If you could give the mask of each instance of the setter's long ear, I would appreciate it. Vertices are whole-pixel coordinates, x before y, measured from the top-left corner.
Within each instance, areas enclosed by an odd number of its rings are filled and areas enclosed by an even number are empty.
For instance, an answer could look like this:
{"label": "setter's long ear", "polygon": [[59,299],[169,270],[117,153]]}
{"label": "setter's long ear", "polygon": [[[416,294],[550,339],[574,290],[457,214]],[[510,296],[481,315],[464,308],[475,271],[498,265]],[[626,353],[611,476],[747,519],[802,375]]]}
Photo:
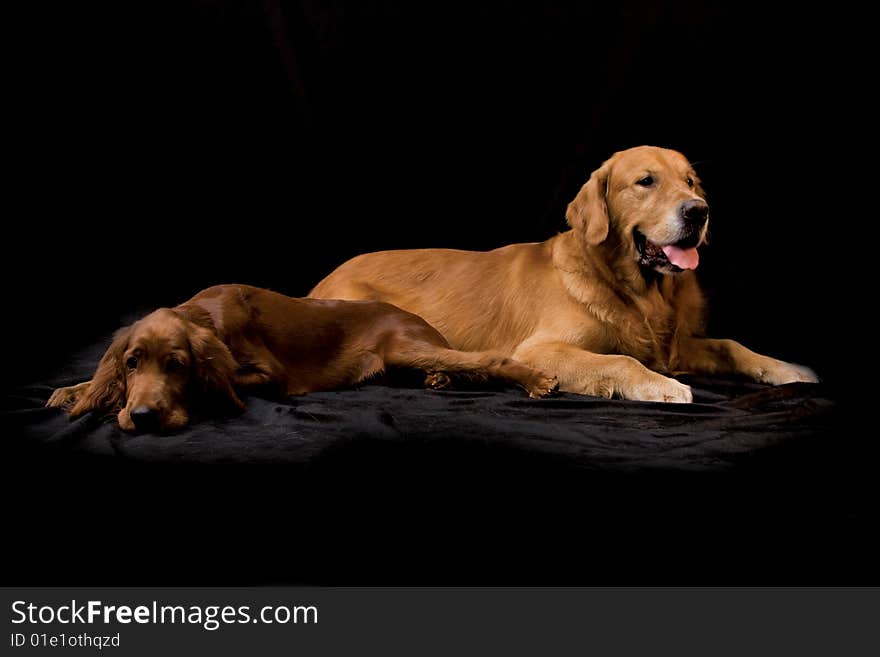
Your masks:
{"label": "setter's long ear", "polygon": [[609,219],[606,198],[608,179],[610,172],[610,162],[606,162],[597,170],[593,172],[589,180],[582,187],[573,201],[569,203],[566,213],[567,222],[573,229],[583,236],[587,243],[594,246],[599,244],[607,238],[609,230]]}
{"label": "setter's long ear", "polygon": [[194,360],[194,374],[201,393],[211,402],[229,405],[238,410],[244,410],[244,404],[238,397],[233,387],[233,380],[238,364],[225,344],[210,329],[190,323],[190,345]]}
{"label": "setter's long ear", "polygon": [[109,412],[118,411],[123,405],[125,398],[125,375],[123,361],[123,356],[128,344],[131,327],[126,327],[117,331],[111,344],[103,356],[87,389],[68,412],[73,417],[77,417],[89,411],[98,411]]}

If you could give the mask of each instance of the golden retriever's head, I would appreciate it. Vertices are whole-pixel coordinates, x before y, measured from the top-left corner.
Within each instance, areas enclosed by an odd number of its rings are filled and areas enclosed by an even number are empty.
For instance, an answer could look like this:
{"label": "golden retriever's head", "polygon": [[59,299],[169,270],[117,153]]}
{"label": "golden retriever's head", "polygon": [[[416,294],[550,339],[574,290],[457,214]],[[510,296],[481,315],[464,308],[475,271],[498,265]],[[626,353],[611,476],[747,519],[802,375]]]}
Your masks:
{"label": "golden retriever's head", "polygon": [[637,263],[640,267],[666,274],[678,273],[696,268],[699,262],[698,247],[705,242],[709,209],[696,174],[687,159],[676,151],[655,147],[641,146],[616,153],[594,172],[568,207],[566,215],[569,224],[590,247],[608,242],[617,256]]}
{"label": "golden retriever's head", "polygon": [[210,329],[195,324],[171,309],[162,308],[117,333],[112,344],[103,357],[87,390],[70,411],[71,415],[76,416],[91,410],[118,411],[117,417],[120,428],[127,431],[168,431],[182,428],[189,423],[189,405],[195,398],[206,395],[221,399],[238,408],[244,407],[232,388],[231,381],[237,364],[228,349]]}

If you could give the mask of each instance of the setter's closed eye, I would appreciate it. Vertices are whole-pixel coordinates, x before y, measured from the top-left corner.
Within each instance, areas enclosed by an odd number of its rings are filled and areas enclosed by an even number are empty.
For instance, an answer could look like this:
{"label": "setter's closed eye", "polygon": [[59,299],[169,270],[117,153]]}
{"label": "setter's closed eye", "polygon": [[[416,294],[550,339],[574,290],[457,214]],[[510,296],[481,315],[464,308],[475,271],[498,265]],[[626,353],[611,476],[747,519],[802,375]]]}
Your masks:
{"label": "setter's closed eye", "polygon": [[185,365],[181,360],[172,357],[166,361],[165,368],[168,373],[173,373],[181,371],[184,369]]}

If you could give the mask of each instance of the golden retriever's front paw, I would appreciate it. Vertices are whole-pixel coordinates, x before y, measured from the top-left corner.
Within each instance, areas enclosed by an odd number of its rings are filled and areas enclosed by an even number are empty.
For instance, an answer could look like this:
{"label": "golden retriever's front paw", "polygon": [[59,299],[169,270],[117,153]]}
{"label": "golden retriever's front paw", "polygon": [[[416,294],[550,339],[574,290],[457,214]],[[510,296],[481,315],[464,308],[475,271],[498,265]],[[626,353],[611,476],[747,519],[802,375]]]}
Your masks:
{"label": "golden retriever's front paw", "polygon": [[621,396],[625,399],[644,401],[651,401],[671,403],[692,403],[693,395],[690,386],[681,383],[671,378],[660,375],[656,375],[646,379],[632,384],[626,389],[621,390]]}
{"label": "golden retriever's front paw", "polygon": [[541,398],[559,390],[559,383],[556,377],[539,372],[529,383],[526,388],[531,398]]}
{"label": "golden retriever's front paw", "polygon": [[77,385],[66,387],[56,389],[50,397],[46,404],[46,407],[61,408],[67,411],[74,406],[80,397],[86,390],[91,382],[86,382]]}
{"label": "golden retriever's front paw", "polygon": [[799,382],[812,383],[819,383],[819,378],[810,368],[777,360],[773,360],[756,373],[755,379],[761,382],[776,385]]}

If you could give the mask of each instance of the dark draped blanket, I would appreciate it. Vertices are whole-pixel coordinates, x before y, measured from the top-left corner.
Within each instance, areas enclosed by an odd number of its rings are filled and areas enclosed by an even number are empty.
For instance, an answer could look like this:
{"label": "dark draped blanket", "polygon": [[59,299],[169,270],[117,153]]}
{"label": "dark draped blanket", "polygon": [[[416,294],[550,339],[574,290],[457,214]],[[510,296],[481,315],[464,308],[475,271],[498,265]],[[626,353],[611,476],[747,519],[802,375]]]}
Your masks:
{"label": "dark draped blanket", "polygon": [[607,472],[684,471],[719,471],[783,447],[793,448],[829,433],[835,405],[821,386],[800,383],[774,387],[740,381],[685,377],[694,390],[694,404],[672,404],[610,400],[565,393],[542,399],[531,399],[519,389],[483,389],[435,390],[367,384],[355,389],[312,394],[283,401],[247,397],[247,410],[239,417],[224,420],[197,418],[186,430],[170,435],[132,435],[121,431],[113,418],[90,414],[72,421],[60,410],[43,408],[53,389],[89,379],[107,343],[101,343],[75,356],[63,372],[39,384],[21,388],[10,400],[3,419],[32,447],[143,462],[205,464],[212,463],[281,464],[303,467],[330,458],[344,460],[348,452],[361,453],[367,445],[423,458],[433,451],[455,449],[481,461],[502,454],[555,462],[561,467]]}
{"label": "dark draped blanket", "polygon": [[1,416],[9,455],[7,485],[18,498],[22,576],[77,579],[67,559],[74,558],[95,583],[181,581],[194,583],[361,582],[389,583],[698,581],[712,561],[725,562],[714,581],[763,573],[782,581],[801,573],[797,551],[780,558],[778,539],[793,547],[815,532],[825,542],[830,531],[862,532],[861,515],[847,524],[842,493],[829,496],[820,481],[839,490],[847,477],[835,445],[838,413],[832,395],[821,385],[795,384],[773,387],[740,381],[691,378],[695,403],[684,405],[608,400],[569,394],[534,400],[518,389],[463,389],[439,391],[374,384],[280,401],[249,397],[245,413],[230,419],[197,418],[186,430],[169,435],[130,435],[119,430],[114,419],[91,414],[75,420],[44,405],[53,388],[89,379],[106,344],[100,343],[74,357],[54,377],[12,391]]}

